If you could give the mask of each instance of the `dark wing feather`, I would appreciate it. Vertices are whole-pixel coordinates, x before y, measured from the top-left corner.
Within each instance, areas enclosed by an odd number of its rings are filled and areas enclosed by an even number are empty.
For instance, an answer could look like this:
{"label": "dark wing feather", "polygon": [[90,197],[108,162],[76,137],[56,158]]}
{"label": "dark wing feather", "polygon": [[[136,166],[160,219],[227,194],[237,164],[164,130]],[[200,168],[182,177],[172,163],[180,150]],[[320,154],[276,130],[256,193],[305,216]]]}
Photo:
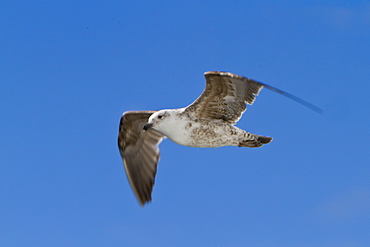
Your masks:
{"label": "dark wing feather", "polygon": [[143,127],[147,122],[149,117],[155,112],[153,111],[130,111],[124,113],[120,121],[118,140],[118,145],[128,180],[140,204],[143,205],[147,202],[151,201],[151,195],[156,173],[158,161],[160,156],[158,145],[165,136],[153,129],[144,132]]}
{"label": "dark wing feather", "polygon": [[252,105],[256,97],[263,86],[263,85],[253,80],[230,73],[211,71],[205,73],[206,82],[206,86],[203,92],[192,104],[187,107],[186,112],[193,115],[194,118],[201,119],[219,119],[234,124],[239,120],[242,114],[246,109],[246,104]]}
{"label": "dark wing feather", "polygon": [[204,74],[206,79],[206,87],[202,94],[190,105],[186,108],[185,113],[186,113],[197,119],[202,119],[223,120],[232,124],[235,124],[240,118],[242,114],[246,109],[246,104],[252,105],[260,90],[264,87],[290,98],[318,113],[322,113],[322,110],[314,105],[298,97],[267,84],[263,83],[227,72],[209,71]]}

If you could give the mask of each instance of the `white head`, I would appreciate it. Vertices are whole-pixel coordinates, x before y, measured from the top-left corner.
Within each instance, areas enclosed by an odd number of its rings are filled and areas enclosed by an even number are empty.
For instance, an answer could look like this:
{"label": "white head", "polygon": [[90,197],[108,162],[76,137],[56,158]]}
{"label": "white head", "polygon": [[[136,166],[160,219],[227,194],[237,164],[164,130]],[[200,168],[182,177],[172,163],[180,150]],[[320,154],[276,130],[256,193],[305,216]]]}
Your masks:
{"label": "white head", "polygon": [[170,126],[173,121],[174,123],[174,119],[173,117],[175,113],[174,110],[161,110],[154,113],[149,117],[148,122],[143,128],[146,131],[152,128],[164,134],[166,133],[166,129]]}

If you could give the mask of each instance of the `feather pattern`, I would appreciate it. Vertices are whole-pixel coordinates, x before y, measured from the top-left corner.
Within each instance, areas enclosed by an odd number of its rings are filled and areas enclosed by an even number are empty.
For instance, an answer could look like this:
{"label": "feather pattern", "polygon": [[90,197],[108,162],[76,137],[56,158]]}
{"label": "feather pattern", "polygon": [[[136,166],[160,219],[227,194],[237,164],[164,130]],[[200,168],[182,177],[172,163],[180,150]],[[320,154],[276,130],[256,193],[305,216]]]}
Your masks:
{"label": "feather pattern", "polygon": [[151,195],[157,168],[157,166],[160,155],[158,146],[164,137],[164,135],[153,129],[145,132],[143,130],[143,126],[147,123],[148,119],[155,111],[128,111],[123,114],[120,121],[118,140],[118,144],[121,156],[123,160],[127,177],[134,192],[141,205],[143,205],[147,202],[151,201]]}
{"label": "feather pattern", "polygon": [[230,73],[224,72],[211,71],[205,73],[206,82],[206,86],[202,94],[190,105],[186,109],[184,113],[191,115],[195,119],[223,120],[231,124],[235,124],[239,120],[246,108],[246,104],[252,105],[255,99],[255,97],[263,87],[263,85],[253,80]]}

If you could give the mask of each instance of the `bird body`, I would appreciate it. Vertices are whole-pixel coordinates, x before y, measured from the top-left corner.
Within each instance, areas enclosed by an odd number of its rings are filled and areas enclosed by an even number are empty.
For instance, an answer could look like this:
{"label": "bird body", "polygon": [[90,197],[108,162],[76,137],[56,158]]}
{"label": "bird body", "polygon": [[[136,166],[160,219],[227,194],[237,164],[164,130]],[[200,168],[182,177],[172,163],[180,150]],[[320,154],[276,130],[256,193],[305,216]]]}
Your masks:
{"label": "bird body", "polygon": [[236,122],[240,119],[246,108],[246,104],[252,105],[260,90],[264,87],[284,95],[308,107],[317,112],[322,112],[319,108],[295,96],[269,85],[227,72],[211,71],[205,73],[206,86],[202,94],[191,104],[185,108],[154,111],[127,111],[122,115],[119,128],[118,145],[128,180],[140,204],[144,205],[151,200],[151,195],[160,155],[158,146],[165,137],[178,144],[185,146],[205,148],[226,146],[253,147],[259,147],[270,142],[273,138],[250,133],[235,126]]}
{"label": "bird body", "polygon": [[[212,148],[226,146],[246,146],[247,144],[251,147],[257,147],[262,146],[262,142],[257,140],[260,136],[249,133],[223,120],[210,122],[208,119],[195,119],[185,111],[185,107],[184,108],[176,109],[161,110],[151,115],[146,126],[148,128],[152,128],[166,136],[170,140],[180,145],[192,147],[208,148]],[[266,138],[263,144],[270,142],[273,139],[269,137],[263,137]]]}

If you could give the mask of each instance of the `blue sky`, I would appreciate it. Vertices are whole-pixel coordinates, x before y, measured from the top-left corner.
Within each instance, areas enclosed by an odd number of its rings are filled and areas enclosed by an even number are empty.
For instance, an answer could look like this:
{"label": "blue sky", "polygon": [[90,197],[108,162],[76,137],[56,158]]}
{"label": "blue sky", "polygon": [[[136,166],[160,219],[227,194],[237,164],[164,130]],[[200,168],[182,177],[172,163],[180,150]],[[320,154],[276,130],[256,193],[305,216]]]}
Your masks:
{"label": "blue sky", "polygon": [[[370,8],[369,1],[186,1],[182,2],[124,1],[2,1],[0,9],[0,219],[0,246],[181,246],[330,247],[361,247],[370,245],[370,216],[369,73]],[[120,116],[125,111],[185,107],[201,94],[205,84],[203,73],[210,70],[229,71],[267,83],[298,96],[322,108],[322,116],[289,99],[265,89],[259,95],[254,105],[250,106],[237,126],[254,133],[274,137],[273,142],[258,149],[227,147],[212,149],[199,149],[180,146],[166,139],[160,146],[162,155],[159,165],[152,203],[142,208],[136,201],[125,176],[116,141]]]}

